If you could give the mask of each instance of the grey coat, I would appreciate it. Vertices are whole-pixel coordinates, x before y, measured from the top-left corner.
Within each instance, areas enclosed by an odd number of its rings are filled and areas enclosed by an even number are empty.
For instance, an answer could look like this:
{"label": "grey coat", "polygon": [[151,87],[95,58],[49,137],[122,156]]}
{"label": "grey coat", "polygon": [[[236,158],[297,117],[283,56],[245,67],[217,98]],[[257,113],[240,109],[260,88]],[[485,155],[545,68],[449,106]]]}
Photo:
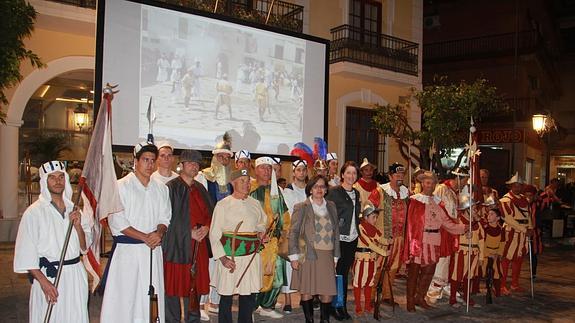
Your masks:
{"label": "grey coat", "polygon": [[[313,260],[318,259],[314,247],[314,240],[316,235],[315,222],[315,214],[310,200],[307,199],[303,202],[299,203],[294,206],[294,210],[291,219],[291,227],[289,233],[288,245],[289,247],[289,255],[297,255],[301,253],[298,242],[302,228],[303,219],[305,218],[305,225],[303,235],[307,248],[306,259]],[[334,257],[340,258],[339,235],[339,230],[336,205],[333,202],[326,200],[327,205],[328,215],[333,225],[333,233],[332,240],[334,248]]]}

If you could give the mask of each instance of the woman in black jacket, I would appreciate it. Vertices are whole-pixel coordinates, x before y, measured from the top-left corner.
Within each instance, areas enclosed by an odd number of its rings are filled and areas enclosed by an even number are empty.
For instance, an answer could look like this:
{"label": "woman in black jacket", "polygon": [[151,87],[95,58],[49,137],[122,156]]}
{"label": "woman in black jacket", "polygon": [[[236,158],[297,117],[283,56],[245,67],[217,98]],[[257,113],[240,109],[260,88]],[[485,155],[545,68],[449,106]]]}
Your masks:
{"label": "woman in black jacket", "polygon": [[349,271],[353,263],[359,235],[359,216],[361,208],[360,196],[359,193],[353,186],[357,179],[358,175],[358,168],[355,162],[351,161],[347,161],[340,170],[341,184],[335,187],[330,188],[326,199],[334,202],[336,206],[337,210],[339,225],[340,255],[336,269],[336,273],[343,276],[344,290],[344,308],[332,309],[332,314],[336,320],[352,319],[347,310],[347,293],[348,277]]}

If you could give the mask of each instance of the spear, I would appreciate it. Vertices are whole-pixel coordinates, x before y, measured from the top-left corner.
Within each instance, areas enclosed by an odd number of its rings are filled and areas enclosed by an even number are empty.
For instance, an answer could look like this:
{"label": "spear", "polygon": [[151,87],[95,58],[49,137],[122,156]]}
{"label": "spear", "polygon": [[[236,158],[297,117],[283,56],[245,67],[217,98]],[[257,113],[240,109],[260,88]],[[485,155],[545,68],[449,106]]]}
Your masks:
{"label": "spear", "polygon": [[470,293],[471,287],[471,266],[472,240],[473,236],[472,232],[472,228],[474,197],[473,191],[474,187],[474,168],[476,161],[476,156],[478,153],[477,144],[474,138],[474,134],[476,131],[474,124],[473,117],[471,117],[470,126],[469,143],[468,147],[469,169],[469,179],[470,183],[469,194],[469,226],[470,238],[468,238],[468,259],[467,282],[466,305],[466,312],[469,312]]}

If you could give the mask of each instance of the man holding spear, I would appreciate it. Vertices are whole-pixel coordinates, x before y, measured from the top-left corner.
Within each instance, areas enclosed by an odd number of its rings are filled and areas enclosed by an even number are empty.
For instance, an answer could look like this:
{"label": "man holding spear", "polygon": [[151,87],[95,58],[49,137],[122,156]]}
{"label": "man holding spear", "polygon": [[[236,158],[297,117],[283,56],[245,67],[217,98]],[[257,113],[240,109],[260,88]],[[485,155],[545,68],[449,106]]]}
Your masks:
{"label": "man holding spear", "polygon": [[105,273],[107,277],[100,318],[101,322],[148,322],[150,313],[149,287],[154,286],[158,295],[159,321],[164,323],[164,297],[163,260],[161,244],[162,238],[170,223],[171,211],[168,188],[163,184],[150,178],[155,169],[155,164],[159,149],[152,143],[144,142],[134,146],[134,172],[117,181],[121,200],[124,207],[124,211],[112,214],[108,218],[109,226],[114,239],[114,243]]}
{"label": "man holding spear", "polygon": [[[29,322],[43,322],[48,304],[54,304],[49,322],[89,322],[87,303],[88,299],[88,282],[86,272],[80,261],[80,254],[86,252],[88,247],[91,243],[91,228],[78,211],[74,209],[74,205],[72,201],[72,190],[63,161],[51,161],[43,164],[39,169],[40,177],[40,197],[24,213],[21,220],[16,240],[14,262],[14,273],[29,273],[32,283],[29,306]],[[65,243],[66,232],[71,221],[73,225],[62,268],[58,266],[62,247]],[[54,279],[59,269],[62,269],[61,277],[58,288],[54,284]]]}

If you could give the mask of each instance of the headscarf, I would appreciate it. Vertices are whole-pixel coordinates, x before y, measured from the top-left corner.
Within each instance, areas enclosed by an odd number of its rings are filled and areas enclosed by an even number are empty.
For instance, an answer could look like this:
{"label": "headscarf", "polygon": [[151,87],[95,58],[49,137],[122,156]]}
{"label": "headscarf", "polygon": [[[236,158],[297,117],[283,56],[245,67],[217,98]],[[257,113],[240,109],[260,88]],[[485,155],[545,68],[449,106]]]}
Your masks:
{"label": "headscarf", "polygon": [[65,187],[62,198],[67,206],[73,205],[72,198],[72,188],[70,182],[68,173],[66,171],[66,167],[64,163],[60,161],[50,161],[45,163],[39,168],[40,178],[40,193],[39,200],[43,202],[48,204],[52,201],[52,197],[48,189],[47,179],[50,174],[57,172],[63,172],[65,177]]}

